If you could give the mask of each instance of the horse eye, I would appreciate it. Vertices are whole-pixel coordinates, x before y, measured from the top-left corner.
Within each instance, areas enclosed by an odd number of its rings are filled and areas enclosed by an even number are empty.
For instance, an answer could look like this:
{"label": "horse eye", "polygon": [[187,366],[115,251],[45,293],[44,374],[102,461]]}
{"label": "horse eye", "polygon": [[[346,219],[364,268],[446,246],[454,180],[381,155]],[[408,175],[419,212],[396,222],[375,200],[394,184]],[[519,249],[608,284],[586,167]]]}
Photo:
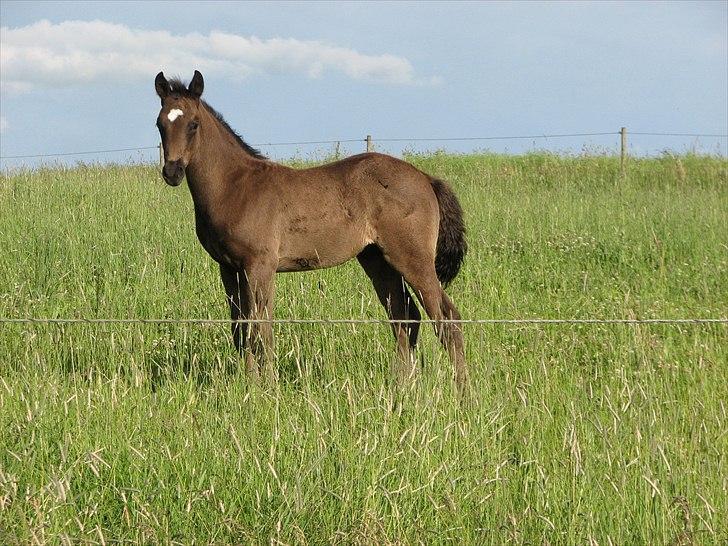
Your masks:
{"label": "horse eye", "polygon": [[188,125],[188,130],[191,132],[195,131],[198,127],[199,123],[195,121],[191,121]]}

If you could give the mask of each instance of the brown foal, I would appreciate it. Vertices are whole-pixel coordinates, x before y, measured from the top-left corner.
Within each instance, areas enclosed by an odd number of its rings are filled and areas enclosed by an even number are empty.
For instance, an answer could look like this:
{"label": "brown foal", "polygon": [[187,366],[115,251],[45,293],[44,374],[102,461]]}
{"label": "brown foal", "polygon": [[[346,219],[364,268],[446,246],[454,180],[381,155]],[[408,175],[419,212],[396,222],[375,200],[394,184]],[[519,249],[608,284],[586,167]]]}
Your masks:
{"label": "brown foal", "polygon": [[377,153],[360,154],[340,161],[309,169],[293,169],[268,160],[239,137],[216,111],[200,98],[204,87],[202,75],[196,70],[189,86],[158,73],[154,84],[162,106],[157,122],[164,150],[163,178],[170,186],[178,186],[185,175],[194,203],[197,238],[218,264],[230,307],[231,320],[256,319],[262,322],[232,322],[234,346],[245,359],[248,372],[257,375],[260,369],[274,377],[272,323],[275,272],[290,272],[332,267],[356,257],[367,274],[391,320],[399,355],[399,378],[414,372],[413,354],[419,330],[420,313],[407,288],[408,284],[435,325],[435,330],[453,362],[456,384],[462,393],[468,382],[461,325],[442,319],[460,319],[459,312],[442,288],[456,277],[467,249],[461,206],[451,189],[443,182],[433,178],[400,159]]}

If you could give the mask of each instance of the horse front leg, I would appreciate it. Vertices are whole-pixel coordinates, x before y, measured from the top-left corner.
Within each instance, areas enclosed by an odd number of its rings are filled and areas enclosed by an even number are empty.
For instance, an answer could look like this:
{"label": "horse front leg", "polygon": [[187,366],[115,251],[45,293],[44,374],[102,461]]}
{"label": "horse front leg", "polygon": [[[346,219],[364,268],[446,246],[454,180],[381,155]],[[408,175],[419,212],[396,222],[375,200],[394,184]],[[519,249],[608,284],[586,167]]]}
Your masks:
{"label": "horse front leg", "polygon": [[[232,267],[221,264],[220,269],[221,279],[225,289],[230,312],[231,321],[237,321],[250,318],[250,292],[246,275]],[[233,343],[237,352],[241,357],[245,356],[249,327],[248,323],[242,322],[231,322],[231,330]],[[255,365],[246,358],[246,371],[249,375],[258,376],[257,364]]]}
{"label": "horse front leg", "polygon": [[269,381],[275,382],[277,376],[274,355],[273,314],[275,266],[268,267],[264,264],[259,264],[246,268],[247,283],[249,290],[250,304],[249,318],[254,320],[250,324],[248,332],[249,349],[246,353],[246,368],[260,370]]}

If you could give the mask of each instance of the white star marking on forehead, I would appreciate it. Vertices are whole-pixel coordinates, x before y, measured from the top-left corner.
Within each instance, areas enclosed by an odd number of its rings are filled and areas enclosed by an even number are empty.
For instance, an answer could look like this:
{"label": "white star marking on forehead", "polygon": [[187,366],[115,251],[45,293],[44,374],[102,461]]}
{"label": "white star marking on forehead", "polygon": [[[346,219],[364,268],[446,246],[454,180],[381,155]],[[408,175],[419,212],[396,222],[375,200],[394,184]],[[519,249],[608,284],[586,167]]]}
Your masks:
{"label": "white star marking on forehead", "polygon": [[171,110],[170,110],[167,116],[170,122],[174,122],[177,118],[177,117],[182,116],[184,115],[183,111],[179,109],[173,109]]}

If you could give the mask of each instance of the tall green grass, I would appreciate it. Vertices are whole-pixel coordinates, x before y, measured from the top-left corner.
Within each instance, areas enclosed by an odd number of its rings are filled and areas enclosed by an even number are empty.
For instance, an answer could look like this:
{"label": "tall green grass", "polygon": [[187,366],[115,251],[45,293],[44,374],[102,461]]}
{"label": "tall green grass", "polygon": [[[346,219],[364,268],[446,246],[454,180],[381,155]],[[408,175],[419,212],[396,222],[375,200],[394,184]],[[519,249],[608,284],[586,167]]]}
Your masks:
{"label": "tall green grass", "polygon": [[[448,363],[431,330],[422,328],[419,375],[409,390],[393,390],[388,370],[395,352],[387,325],[281,325],[277,327],[277,385],[250,385],[230,349],[227,327],[190,325],[0,325],[0,542],[277,543],[441,543],[660,544],[717,543],[728,539],[728,328],[724,325],[468,325],[465,332],[474,396],[468,408],[457,404]],[[614,157],[432,155],[407,158],[423,170],[452,182],[466,210],[470,253],[450,292],[465,318],[654,318],[725,317],[728,312],[728,162],[721,158],[686,156],[632,160],[625,180]],[[6,173],[0,179],[0,317],[228,317],[216,266],[195,240],[191,200],[185,188],[169,189],[150,166],[82,166]],[[276,318],[378,318],[384,315],[363,272],[353,262],[336,269],[278,276]]]}

